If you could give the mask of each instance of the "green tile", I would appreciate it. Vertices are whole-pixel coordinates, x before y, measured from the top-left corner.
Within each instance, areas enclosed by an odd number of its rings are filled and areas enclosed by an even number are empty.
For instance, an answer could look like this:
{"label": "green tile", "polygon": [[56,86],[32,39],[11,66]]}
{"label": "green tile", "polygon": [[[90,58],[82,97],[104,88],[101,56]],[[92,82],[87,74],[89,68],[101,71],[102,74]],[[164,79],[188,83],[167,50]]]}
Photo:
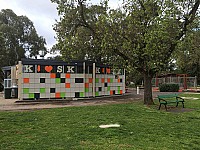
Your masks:
{"label": "green tile", "polygon": [[34,98],[34,93],[29,93],[29,98]]}
{"label": "green tile", "polygon": [[120,90],[120,86],[118,86],[118,90]]}
{"label": "green tile", "polygon": [[84,92],[80,92],[80,97],[84,97]]}
{"label": "green tile", "polygon": [[118,94],[120,94],[120,90],[118,90]]}
{"label": "green tile", "polygon": [[111,83],[113,83],[113,79],[111,77],[110,82]]}
{"label": "green tile", "polygon": [[99,83],[99,78],[96,78],[95,81],[95,83]]}
{"label": "green tile", "polygon": [[65,96],[65,92],[61,92],[60,95],[63,99]]}
{"label": "green tile", "polygon": [[61,80],[60,78],[57,78],[55,79],[56,83],[61,83],[60,79]]}
{"label": "green tile", "polygon": [[29,88],[23,88],[23,94],[29,94]]}
{"label": "green tile", "polygon": [[99,96],[99,92],[95,92],[95,96]]}
{"label": "green tile", "polygon": [[107,89],[107,91],[110,91],[110,86],[108,86]]}
{"label": "green tile", "polygon": [[85,92],[89,92],[89,88],[85,88]]}
{"label": "green tile", "polygon": [[45,88],[40,88],[40,93],[45,93]]}

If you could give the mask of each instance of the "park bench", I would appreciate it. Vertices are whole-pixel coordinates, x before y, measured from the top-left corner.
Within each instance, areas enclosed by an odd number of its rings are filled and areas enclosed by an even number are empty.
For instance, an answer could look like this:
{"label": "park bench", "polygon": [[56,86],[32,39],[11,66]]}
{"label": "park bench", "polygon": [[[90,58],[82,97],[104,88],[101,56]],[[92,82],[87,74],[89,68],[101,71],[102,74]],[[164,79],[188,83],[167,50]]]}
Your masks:
{"label": "park bench", "polygon": [[183,109],[184,107],[184,99],[178,96],[178,94],[169,94],[165,95],[158,95],[157,97],[159,101],[159,111],[161,107],[161,105],[164,105],[167,112],[167,105],[171,103],[176,103],[176,107],[178,107],[178,104],[181,103],[182,103]]}

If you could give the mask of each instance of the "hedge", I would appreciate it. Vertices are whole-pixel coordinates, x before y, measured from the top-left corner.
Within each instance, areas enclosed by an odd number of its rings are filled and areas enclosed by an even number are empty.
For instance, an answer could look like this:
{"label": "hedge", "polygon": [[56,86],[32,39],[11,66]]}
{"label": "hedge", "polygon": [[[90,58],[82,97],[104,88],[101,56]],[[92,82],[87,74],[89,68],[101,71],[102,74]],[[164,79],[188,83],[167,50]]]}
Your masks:
{"label": "hedge", "polygon": [[160,84],[159,87],[160,92],[178,92],[179,90],[179,85],[177,84]]}

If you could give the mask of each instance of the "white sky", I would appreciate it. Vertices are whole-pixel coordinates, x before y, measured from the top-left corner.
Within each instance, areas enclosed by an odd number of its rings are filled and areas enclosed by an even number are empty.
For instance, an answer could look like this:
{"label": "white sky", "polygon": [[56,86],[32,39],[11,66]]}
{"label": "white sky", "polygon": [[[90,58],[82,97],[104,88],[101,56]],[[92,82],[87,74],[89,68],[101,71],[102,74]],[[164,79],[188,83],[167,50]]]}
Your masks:
{"label": "white sky", "polygon": [[[50,49],[56,42],[55,38],[56,34],[52,26],[56,23],[55,20],[59,18],[57,15],[57,9],[56,11],[57,4],[53,3],[52,4],[50,0],[0,0],[0,10],[3,9],[9,9],[13,10],[15,14],[19,16],[23,15],[26,16],[33,22],[39,36],[43,36],[46,40],[47,44],[47,48]],[[110,0],[109,5],[112,7],[117,7],[119,4],[119,0]],[[101,0],[91,0],[95,3],[97,3]]]}

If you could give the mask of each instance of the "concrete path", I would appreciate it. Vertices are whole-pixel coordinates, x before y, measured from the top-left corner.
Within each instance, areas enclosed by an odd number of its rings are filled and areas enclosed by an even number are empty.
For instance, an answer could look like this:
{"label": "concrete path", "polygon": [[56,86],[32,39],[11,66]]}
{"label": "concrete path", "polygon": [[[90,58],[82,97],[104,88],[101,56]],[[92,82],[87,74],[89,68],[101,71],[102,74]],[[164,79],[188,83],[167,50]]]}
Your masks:
{"label": "concrete path", "polygon": [[54,100],[30,101],[31,102],[24,101],[20,101],[17,99],[4,99],[4,94],[2,93],[0,93],[0,111],[21,111],[42,109],[55,108],[69,107],[76,106],[81,106],[100,105],[110,104],[125,103],[129,103],[137,100],[141,100],[143,96],[143,93],[137,95],[135,90],[130,90],[128,94],[127,92],[126,94],[121,96],[107,97],[103,97],[87,99],[73,100]]}

